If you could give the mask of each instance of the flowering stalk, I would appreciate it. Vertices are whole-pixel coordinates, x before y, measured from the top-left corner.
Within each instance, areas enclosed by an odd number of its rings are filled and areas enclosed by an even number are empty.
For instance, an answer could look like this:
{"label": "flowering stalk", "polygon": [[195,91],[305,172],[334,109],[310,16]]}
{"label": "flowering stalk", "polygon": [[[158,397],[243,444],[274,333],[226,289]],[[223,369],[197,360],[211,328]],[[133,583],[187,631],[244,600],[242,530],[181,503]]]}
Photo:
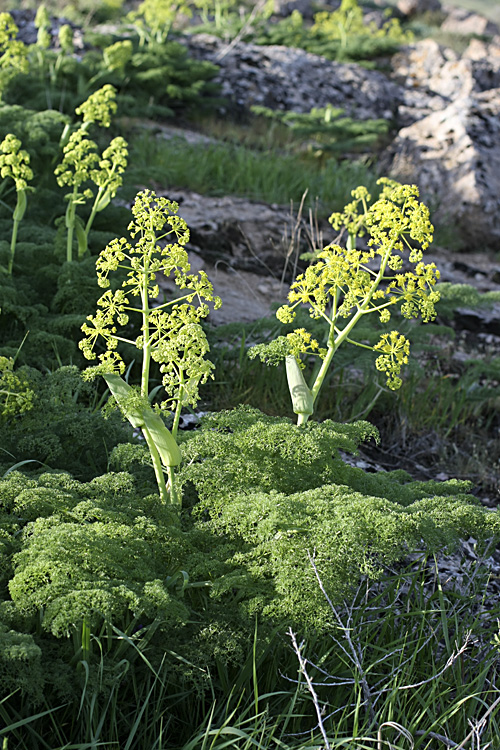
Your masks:
{"label": "flowering stalk", "polygon": [[36,44],[30,45],[29,50],[30,55],[34,54],[34,60],[37,65],[42,85],[48,77],[48,85],[45,89],[47,109],[55,109],[52,95],[57,83],[60,68],[66,56],[74,53],[73,32],[70,26],[66,24],[59,27],[58,38],[60,50],[57,54],[50,49],[52,41],[51,34],[51,19],[46,7],[43,3],[38,8],[33,25],[37,28],[37,39]]}
{"label": "flowering stalk", "polygon": [[[198,386],[212,376],[213,365],[204,358],[210,349],[200,322],[210,311],[205,301],[213,301],[216,308],[220,306],[220,299],[214,296],[212,286],[204,272],[192,275],[184,246],[190,237],[186,224],[177,214],[178,205],[149,191],[138,193],[132,209],[133,220],[128,227],[131,237],[137,239],[134,246],[126,238],[114,239],[101,253],[96,262],[98,284],[107,290],[98,301],[99,308],[95,316],[89,315],[82,329],[87,336],[79,343],[84,355],[89,360],[97,358],[93,348],[101,337],[106,342],[106,351],[99,355],[100,365],[87,371],[87,378],[101,372],[121,410],[132,425],[141,429],[149,449],[161,498],[175,507],[180,507],[180,499],[176,487],[174,468],[180,461],[180,453],[175,441],[182,405],[196,405],[198,398]],[[168,431],[158,411],[152,408],[148,400],[151,359],[159,363],[167,398],[159,408],[175,412],[172,433]],[[139,391],[130,387],[120,376],[125,371],[125,364],[117,350],[120,341],[134,345],[142,352],[141,384]],[[153,307],[159,295],[159,287],[156,281],[158,272],[172,277],[180,292],[175,298]],[[140,335],[134,340],[118,334],[118,328],[127,326],[131,315],[140,317]],[[120,288],[111,292],[108,275],[119,269],[126,271],[126,276]],[[173,234],[176,242],[164,246],[159,244]],[[169,477],[169,488],[165,483],[163,465]],[[131,297],[139,298],[136,305],[131,304]]]}
{"label": "flowering stalk", "polygon": [[85,227],[85,234],[87,238],[97,213],[105,209],[117,192],[123,181],[122,175],[126,168],[128,152],[127,143],[123,137],[118,136],[112,140],[108,148],[104,150],[102,157],[99,161],[98,168],[90,171],[90,178],[98,188],[89,218]]}
{"label": "flowering stalk", "polygon": [[59,186],[67,185],[72,187],[72,191],[65,196],[68,203],[65,218],[65,223],[67,231],[67,262],[73,262],[73,238],[76,227],[78,242],[78,254],[80,258],[86,250],[86,240],[82,224],[77,222],[76,207],[94,196],[89,187],[80,191],[81,186],[89,180],[93,169],[99,160],[96,143],[87,137],[83,127],[81,127],[71,135],[68,142],[63,150],[64,156],[63,161],[55,168],[55,173]]}
{"label": "flowering stalk", "polygon": [[8,85],[11,80],[19,73],[27,73],[29,67],[27,55],[27,46],[22,42],[17,40],[18,28],[14,22],[10,13],[2,12],[0,15],[0,99],[1,101],[3,91]]}
{"label": "flowering stalk", "polygon": [[[422,317],[424,321],[433,320],[439,295],[433,288],[440,276],[434,264],[425,265],[422,261],[423,251],[431,243],[433,230],[427,207],[418,201],[418,188],[384,178],[378,181],[383,187],[380,198],[370,205],[371,197],[364,186],[352,191],[354,200],[340,213],[332,214],[330,221],[335,229],[346,227],[348,235],[347,249],[333,243],[318,253],[317,260],[298,276],[291,286],[288,298],[290,304],[282,306],[276,313],[282,323],[293,322],[298,306],[307,305],[311,319],[323,320],[326,326],[326,346],[322,347],[305,329],[299,329],[270,343],[254,346],[249,353],[251,357],[259,356],[265,363],[274,365],[286,359],[289,388],[294,411],[298,416],[298,424],[304,424],[310,416],[336,351],[345,342],[380,352],[375,362],[376,369],[386,373],[388,387],[395,390],[401,386],[401,367],[408,362],[409,341],[396,331],[385,332],[374,347],[351,339],[354,329],[366,315],[377,314],[382,323],[387,324],[391,317],[390,308],[398,303],[404,318]],[[318,356],[322,364],[309,387],[300,373],[305,367],[300,355]],[[363,234],[369,234],[368,250],[356,250],[356,239]],[[402,274],[403,259],[407,253],[406,260],[415,268]]]}
{"label": "flowering stalk", "polygon": [[[63,146],[63,161],[54,169],[59,186],[72,186],[72,191],[65,196],[68,203],[65,220],[67,231],[67,261],[71,262],[73,258],[73,237],[76,232],[78,244],[78,256],[82,257],[87,250],[88,238],[96,213],[103,210],[115,195],[122,182],[122,175],[126,168],[128,152],[126,141],[121,137],[114,138],[101,157],[97,151],[97,144],[86,135],[91,124],[96,123],[109,128],[112,113],[116,112],[115,91],[112,86],[107,85],[91,95],[75,112],[82,116],[83,121],[79,128],[71,134],[66,128],[61,138]],[[76,214],[77,206],[82,205],[94,197],[94,201],[86,226]],[[98,188],[96,197],[90,187],[81,188],[87,182],[93,182]]]}
{"label": "flowering stalk", "polygon": [[8,177],[14,181],[17,195],[17,202],[13,214],[13,224],[7,273],[12,276],[13,266],[19,225],[23,218],[27,207],[27,193],[29,189],[27,182],[33,178],[33,173],[29,165],[30,159],[28,152],[21,148],[21,141],[12,134],[8,134],[0,145],[0,176],[4,178]]}

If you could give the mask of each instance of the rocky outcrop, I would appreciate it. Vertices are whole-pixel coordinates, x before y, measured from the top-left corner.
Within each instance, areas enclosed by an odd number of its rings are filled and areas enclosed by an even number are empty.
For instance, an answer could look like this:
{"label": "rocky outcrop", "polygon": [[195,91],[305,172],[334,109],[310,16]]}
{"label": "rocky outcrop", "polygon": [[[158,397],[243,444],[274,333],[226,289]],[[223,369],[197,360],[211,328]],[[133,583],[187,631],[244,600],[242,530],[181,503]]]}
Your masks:
{"label": "rocky outcrop", "polygon": [[441,111],[433,113],[399,132],[389,149],[389,172],[400,180],[417,182],[423,196],[434,208],[433,216],[435,221],[452,221],[458,226],[463,239],[469,248],[500,250],[500,88],[461,97]]}
{"label": "rocky outcrop", "polygon": [[[34,23],[35,15],[35,10],[23,9],[18,10],[14,9],[9,11],[18,29],[18,39],[27,45],[36,44],[38,31]],[[55,49],[60,48],[58,38],[59,31],[62,25],[68,25],[72,28],[73,34],[73,43],[76,50],[83,50],[85,46],[84,41],[84,34],[82,29],[64,17],[60,17],[50,16],[51,23],[50,32],[51,40],[52,44]]]}
{"label": "rocky outcrop", "polygon": [[500,48],[495,41],[488,44],[474,39],[461,57],[451,49],[442,46],[433,40],[428,39],[405,47],[392,58],[393,77],[407,92],[417,90],[433,97],[439,96],[432,108],[444,106],[457,99],[472,93],[500,87]]}
{"label": "rocky outcrop", "polygon": [[427,39],[405,48],[393,58],[393,78],[405,91],[404,100],[398,111],[399,121],[403,126],[381,159],[384,169],[396,178],[417,183],[425,200],[435,207],[434,221],[454,222],[466,245],[472,248],[500,250],[500,46],[496,37],[489,42],[472,40],[462,56]]}
{"label": "rocky outcrop", "polygon": [[[290,278],[297,255],[297,232],[299,228],[293,212],[282,207],[230,196],[218,197],[201,196],[190,191],[168,188],[168,198],[179,203],[179,213],[190,228],[190,249],[212,265],[219,265],[230,270],[247,271],[265,276],[270,274],[280,279],[285,269],[285,277]],[[300,250],[304,252],[311,249],[306,243]]]}
{"label": "rocky outcrop", "polygon": [[256,104],[276,109],[303,112],[332,103],[358,119],[385,118],[391,121],[399,132],[380,160],[384,171],[400,179],[418,184],[424,199],[436,208],[435,221],[453,221],[469,247],[500,249],[500,47],[494,37],[489,43],[473,40],[462,56],[430,39],[407,46],[393,58],[390,78],[379,72],[365,69],[357,65],[332,62],[300,50],[277,46],[264,47],[248,44],[226,45],[217,38],[205,35],[196,35],[190,39],[190,51],[196,56],[217,62],[221,69],[219,76],[224,96],[242,110]]}
{"label": "rocky outcrop", "polygon": [[392,119],[402,96],[400,88],[380,72],[369,70],[355,64],[337,63],[299,49],[277,46],[262,46],[240,43],[233,46],[226,44],[216,37],[205,34],[192,35],[188,43],[191,54],[196,57],[209,60],[220,66],[220,72],[217,79],[222,87],[222,95],[238,109],[245,110],[254,105],[262,105],[272,109],[308,112],[314,107],[324,107],[328,104],[342,108],[350,115],[354,115],[359,119]]}
{"label": "rocky outcrop", "polygon": [[[310,225],[297,217],[297,208],[289,213],[281,207],[228,196],[217,198],[205,196],[189,191],[169,188],[167,196],[180,204],[179,213],[189,224],[191,237],[187,247],[192,271],[206,270],[216,292],[224,301],[222,309],[210,312],[210,320],[216,324],[238,321],[253,321],[266,316],[274,317],[273,307],[285,301],[290,283],[297,273],[296,263],[299,253],[336,241],[336,233],[328,222],[322,222],[312,230]],[[437,264],[443,282],[472,285],[481,292],[500,291],[500,262],[493,262],[490,255],[483,253],[468,253],[430,247],[425,256],[426,262]],[[500,347],[500,303],[492,302],[490,306],[471,309],[464,307],[459,309],[460,329],[470,330],[486,346]],[[173,289],[171,280],[161,282],[163,290]]]}
{"label": "rocky outcrop", "polygon": [[274,0],[273,7],[273,11],[276,16],[286,17],[290,15],[293,11],[297,11],[301,14],[303,18],[312,19],[315,11],[312,0]]}
{"label": "rocky outcrop", "polygon": [[486,18],[478,14],[459,7],[449,6],[444,6],[443,10],[446,12],[446,18],[441,25],[441,29],[446,32],[455,34],[464,35],[492,36],[499,33],[499,29],[497,25]]}

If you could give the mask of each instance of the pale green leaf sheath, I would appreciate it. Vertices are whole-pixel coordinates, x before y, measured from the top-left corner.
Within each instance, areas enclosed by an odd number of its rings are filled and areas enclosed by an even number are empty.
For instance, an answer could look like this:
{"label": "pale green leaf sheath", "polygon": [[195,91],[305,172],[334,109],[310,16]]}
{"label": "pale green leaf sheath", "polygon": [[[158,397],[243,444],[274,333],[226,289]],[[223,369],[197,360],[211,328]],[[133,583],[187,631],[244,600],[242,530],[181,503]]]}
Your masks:
{"label": "pale green leaf sheath", "polygon": [[[99,339],[104,339],[106,351],[99,355],[100,365],[86,372],[90,376],[94,373],[102,373],[121,410],[133,426],[141,429],[149,448],[161,497],[165,501],[179,507],[181,502],[176,487],[174,469],[180,462],[180,453],[176,443],[176,437],[182,405],[195,405],[198,400],[198,386],[212,376],[213,365],[205,357],[209,350],[208,343],[200,322],[209,312],[208,301],[218,308],[221,300],[214,296],[213,288],[205,273],[191,274],[185,245],[190,237],[185,221],[177,216],[178,205],[149,191],[138,193],[132,209],[133,219],[128,228],[135,245],[123,237],[112,241],[101,253],[96,262],[98,282],[106,290],[98,302],[99,308],[95,315],[90,315],[82,328],[87,337],[79,343],[87,359],[96,359],[95,346]],[[151,407],[148,400],[150,363],[152,359],[160,364],[166,397],[160,408],[174,413],[172,433],[167,430],[158,411]],[[133,343],[142,353],[141,388],[133,389],[119,376],[126,368],[118,350],[120,342]],[[173,279],[179,291],[173,298],[159,303],[158,273]],[[128,326],[131,315],[140,334],[133,340],[118,331]],[[124,280],[114,292],[110,288],[109,275],[120,271]],[[169,479],[169,490],[165,482],[162,466],[166,468]]]}

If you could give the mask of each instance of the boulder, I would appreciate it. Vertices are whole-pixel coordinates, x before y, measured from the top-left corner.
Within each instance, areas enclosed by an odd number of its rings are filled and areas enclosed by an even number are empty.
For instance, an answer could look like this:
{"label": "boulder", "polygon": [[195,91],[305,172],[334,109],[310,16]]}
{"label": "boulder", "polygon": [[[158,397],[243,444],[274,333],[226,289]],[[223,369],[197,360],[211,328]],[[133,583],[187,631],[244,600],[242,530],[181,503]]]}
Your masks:
{"label": "boulder", "polygon": [[475,83],[476,90],[484,91],[492,88],[496,88],[500,87],[500,36],[497,35],[487,42],[477,39],[472,39],[462,56],[463,60],[471,61],[471,68]]}
{"label": "boulder", "polygon": [[226,44],[215,36],[204,34],[195,34],[187,41],[191,54],[196,58],[209,60],[220,66],[220,72],[216,80],[222,85],[222,94],[237,110],[244,111],[255,105],[262,105],[272,109],[305,113],[316,107],[320,108],[330,104],[344,109],[346,113],[359,119],[392,119],[402,96],[400,88],[380,72],[366,69],[353,63],[337,63],[299,49],[282,46],[262,46],[240,42],[235,45]]}
{"label": "boulder", "polygon": [[448,6],[444,6],[443,10],[447,13],[447,17],[443,22],[441,26],[441,30],[446,32],[464,36],[468,35],[489,36],[493,36],[499,33],[499,27],[494,23],[483,16],[460,7]]}
{"label": "boulder", "polygon": [[481,62],[486,61],[493,66],[500,65],[500,35],[496,35],[488,42],[476,38],[472,39],[463,54],[462,57]]}
{"label": "boulder", "polygon": [[397,179],[419,185],[423,199],[434,207],[433,217],[435,222],[453,222],[469,249],[483,249],[500,250],[500,87],[458,98],[441,111],[435,112],[400,131],[382,159],[387,171]]}
{"label": "boulder", "polygon": [[445,47],[430,39],[426,39],[404,47],[392,58],[392,79],[400,85],[404,91],[403,100],[398,112],[398,123],[405,127],[435,111],[442,110],[453,101],[477,92],[500,88],[500,47],[494,43],[486,44],[478,40],[473,40],[461,58],[452,49]]}

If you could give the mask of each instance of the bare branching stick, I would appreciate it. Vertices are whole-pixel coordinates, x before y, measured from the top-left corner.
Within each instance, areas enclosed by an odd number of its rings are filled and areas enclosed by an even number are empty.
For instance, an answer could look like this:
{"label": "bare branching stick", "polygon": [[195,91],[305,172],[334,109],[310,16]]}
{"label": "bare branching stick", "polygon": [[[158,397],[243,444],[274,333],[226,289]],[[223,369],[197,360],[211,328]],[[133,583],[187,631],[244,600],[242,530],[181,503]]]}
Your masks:
{"label": "bare branching stick", "polygon": [[[343,649],[353,663],[358,673],[365,701],[368,707],[370,719],[373,723],[375,720],[375,713],[373,705],[373,698],[362,664],[362,658],[361,649],[355,645],[351,636],[351,629],[348,625],[344,625],[343,621],[328,595],[325,589],[315,563],[314,556],[308,552],[308,558],[312,567],[321,591],[331,610],[334,614],[348,644],[349,654]],[[348,622],[350,622],[351,616],[350,614]]]}
{"label": "bare branching stick", "polygon": [[299,661],[300,669],[306,680],[309,691],[312,697],[318,721],[318,726],[322,734],[325,745],[325,750],[331,750],[331,749],[323,722],[322,714],[322,710],[319,703],[319,700],[312,681],[307,671],[307,661],[302,655],[303,641],[299,647],[294,633],[290,628],[288,632],[292,642],[293,647]]}

